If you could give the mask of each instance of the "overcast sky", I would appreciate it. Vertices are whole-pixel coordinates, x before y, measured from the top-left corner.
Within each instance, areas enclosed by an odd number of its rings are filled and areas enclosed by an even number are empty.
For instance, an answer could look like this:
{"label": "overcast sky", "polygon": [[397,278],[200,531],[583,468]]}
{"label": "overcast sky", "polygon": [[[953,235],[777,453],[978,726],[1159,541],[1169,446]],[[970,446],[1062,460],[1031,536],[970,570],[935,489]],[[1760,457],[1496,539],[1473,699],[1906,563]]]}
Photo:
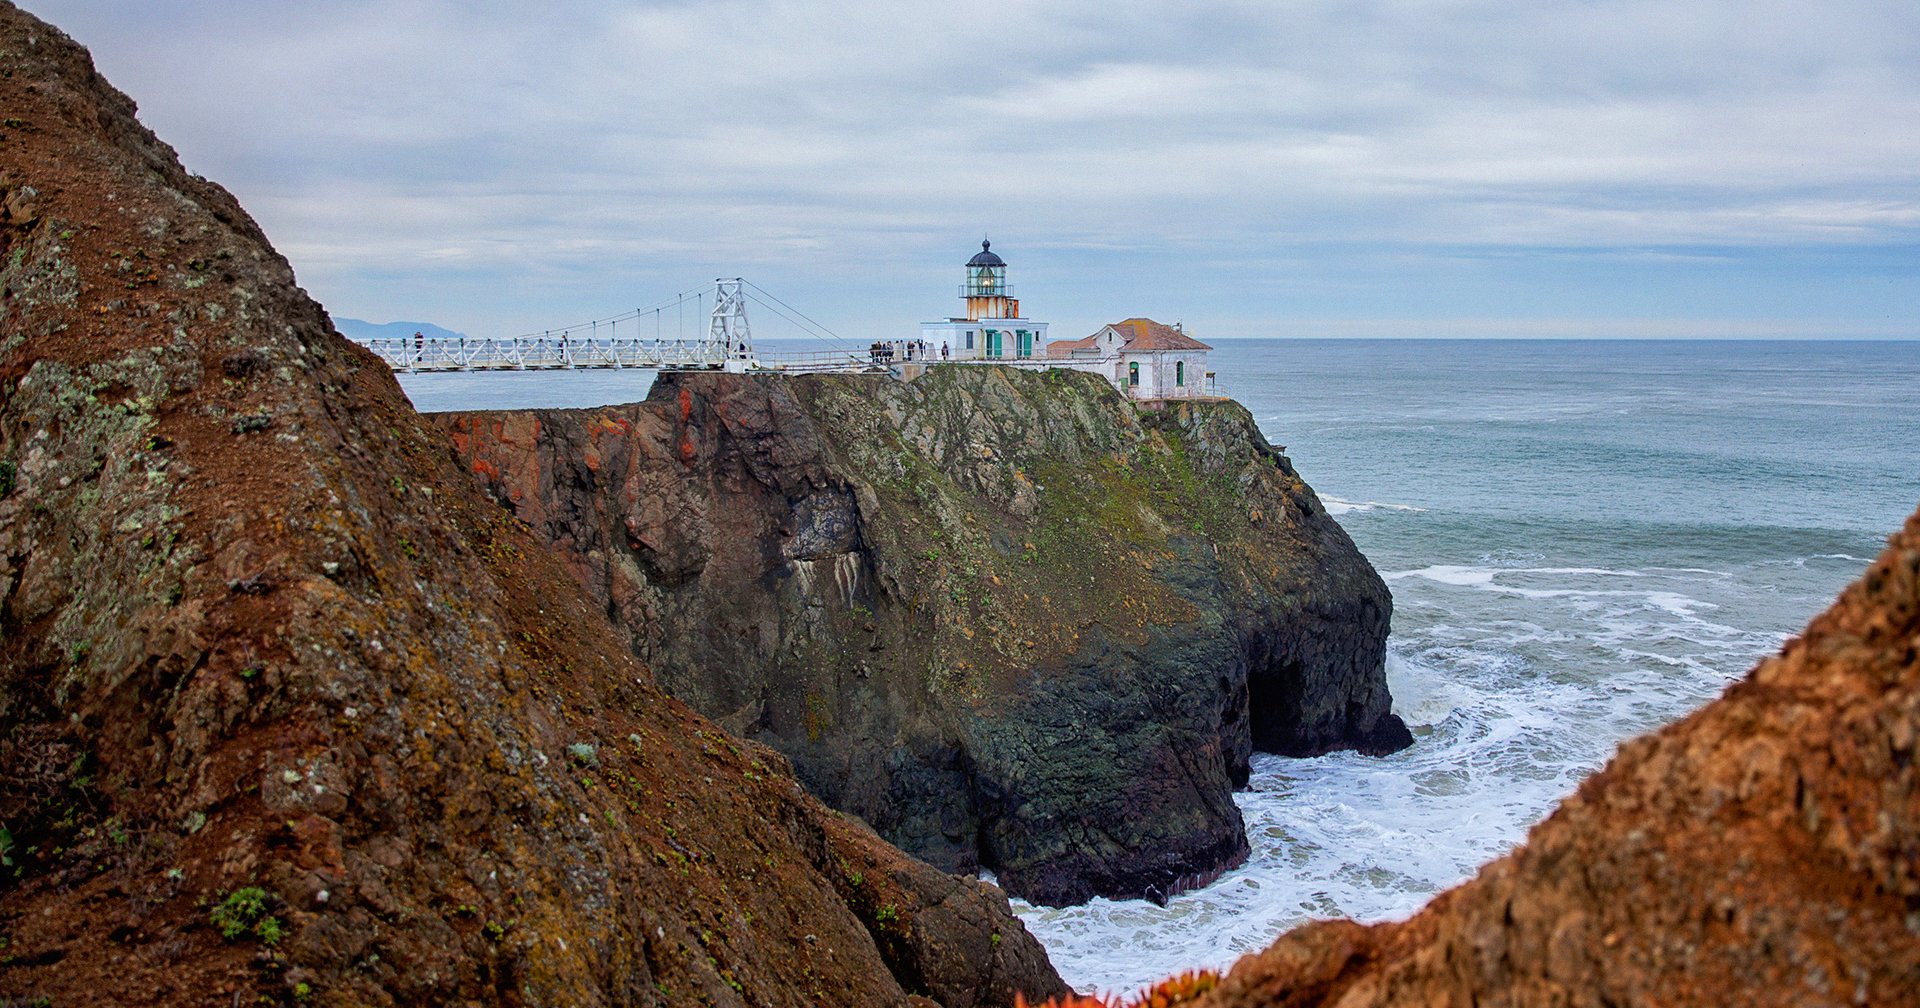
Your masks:
{"label": "overcast sky", "polygon": [[1920,5],[1912,0],[1150,3],[1074,0],[1021,3],[549,2],[26,0],[24,6],[73,34],[191,169],[233,189],[321,302],[340,316],[430,321],[481,336],[557,327],[647,304],[723,275],[742,275],[852,339],[913,334],[916,322],[957,312],[961,264],[991,235],[1029,315],[1072,337],[1128,315],[1183,321],[1202,338],[1265,335],[1920,336]]}

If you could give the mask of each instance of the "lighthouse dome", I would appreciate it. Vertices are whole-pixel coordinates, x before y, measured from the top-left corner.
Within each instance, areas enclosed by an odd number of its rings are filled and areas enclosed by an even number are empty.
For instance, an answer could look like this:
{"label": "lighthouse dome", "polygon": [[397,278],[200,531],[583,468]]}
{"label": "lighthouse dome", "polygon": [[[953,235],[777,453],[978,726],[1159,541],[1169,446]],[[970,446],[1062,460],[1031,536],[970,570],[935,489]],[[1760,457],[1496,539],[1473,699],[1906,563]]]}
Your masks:
{"label": "lighthouse dome", "polygon": [[982,250],[971,258],[966,265],[970,267],[980,267],[987,266],[1002,267],[1006,264],[1001,257],[990,251],[990,241],[982,240]]}

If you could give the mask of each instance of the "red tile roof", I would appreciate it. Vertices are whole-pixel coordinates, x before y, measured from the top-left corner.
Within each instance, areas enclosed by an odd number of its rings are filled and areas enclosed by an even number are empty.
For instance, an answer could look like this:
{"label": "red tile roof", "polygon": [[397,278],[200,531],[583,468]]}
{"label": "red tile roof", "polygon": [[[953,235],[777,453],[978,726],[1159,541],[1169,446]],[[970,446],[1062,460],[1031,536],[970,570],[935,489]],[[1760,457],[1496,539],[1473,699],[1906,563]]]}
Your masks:
{"label": "red tile roof", "polygon": [[[1160,351],[1203,351],[1213,349],[1208,345],[1200,342],[1172,327],[1144,318],[1131,318],[1111,325],[1122,337],[1121,353]],[[1093,348],[1100,334],[1096,333],[1080,339],[1051,341],[1047,348],[1048,357],[1068,357],[1074,350]]]}
{"label": "red tile roof", "polygon": [[1046,349],[1049,357],[1056,357],[1063,358],[1069,356],[1073,350],[1091,348],[1098,334],[1074,340],[1057,340],[1049,342]]}
{"label": "red tile roof", "polygon": [[1131,318],[1112,325],[1125,339],[1121,352],[1130,352],[1186,350],[1211,350],[1211,347],[1192,338],[1172,327],[1144,318]]}

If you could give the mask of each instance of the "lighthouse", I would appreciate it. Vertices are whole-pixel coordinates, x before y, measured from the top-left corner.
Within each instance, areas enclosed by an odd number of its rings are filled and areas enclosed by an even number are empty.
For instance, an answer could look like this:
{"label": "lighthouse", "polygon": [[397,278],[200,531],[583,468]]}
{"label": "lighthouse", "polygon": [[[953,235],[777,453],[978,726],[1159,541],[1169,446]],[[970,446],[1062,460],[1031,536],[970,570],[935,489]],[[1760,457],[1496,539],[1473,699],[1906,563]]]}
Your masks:
{"label": "lighthouse", "polygon": [[930,344],[945,345],[947,359],[966,361],[1025,360],[1046,357],[1046,323],[1023,318],[1012,286],[1007,281],[1007,263],[991,249],[991,242],[983,239],[980,250],[966,264],[965,280],[958,291],[965,307],[965,316],[921,323],[921,337]]}

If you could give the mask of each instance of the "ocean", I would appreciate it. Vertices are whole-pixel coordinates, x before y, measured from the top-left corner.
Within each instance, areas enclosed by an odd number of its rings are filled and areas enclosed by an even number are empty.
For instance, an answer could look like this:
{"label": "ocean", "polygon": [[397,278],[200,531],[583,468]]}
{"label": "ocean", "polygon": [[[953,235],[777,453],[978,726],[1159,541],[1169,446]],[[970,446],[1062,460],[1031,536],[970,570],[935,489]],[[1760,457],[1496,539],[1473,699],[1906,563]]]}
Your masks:
{"label": "ocean", "polygon": [[[1058,910],[1014,904],[1069,983],[1082,991],[1130,992],[1169,973],[1196,966],[1223,967],[1290,927],[1316,917],[1399,918],[1508,850],[1625,739],[1679,718],[1712,698],[1824,608],[1920,502],[1920,342],[1721,341],[1220,340],[1212,369],[1291,459],[1388,582],[1395,605],[1387,668],[1397,710],[1415,731],[1415,746],[1386,759],[1340,754],[1302,761],[1257,755],[1250,788],[1238,796],[1254,851],[1246,865],[1164,906],[1107,899]],[[630,372],[401,376],[421,410],[603,404],[641,398],[649,377]]]}

